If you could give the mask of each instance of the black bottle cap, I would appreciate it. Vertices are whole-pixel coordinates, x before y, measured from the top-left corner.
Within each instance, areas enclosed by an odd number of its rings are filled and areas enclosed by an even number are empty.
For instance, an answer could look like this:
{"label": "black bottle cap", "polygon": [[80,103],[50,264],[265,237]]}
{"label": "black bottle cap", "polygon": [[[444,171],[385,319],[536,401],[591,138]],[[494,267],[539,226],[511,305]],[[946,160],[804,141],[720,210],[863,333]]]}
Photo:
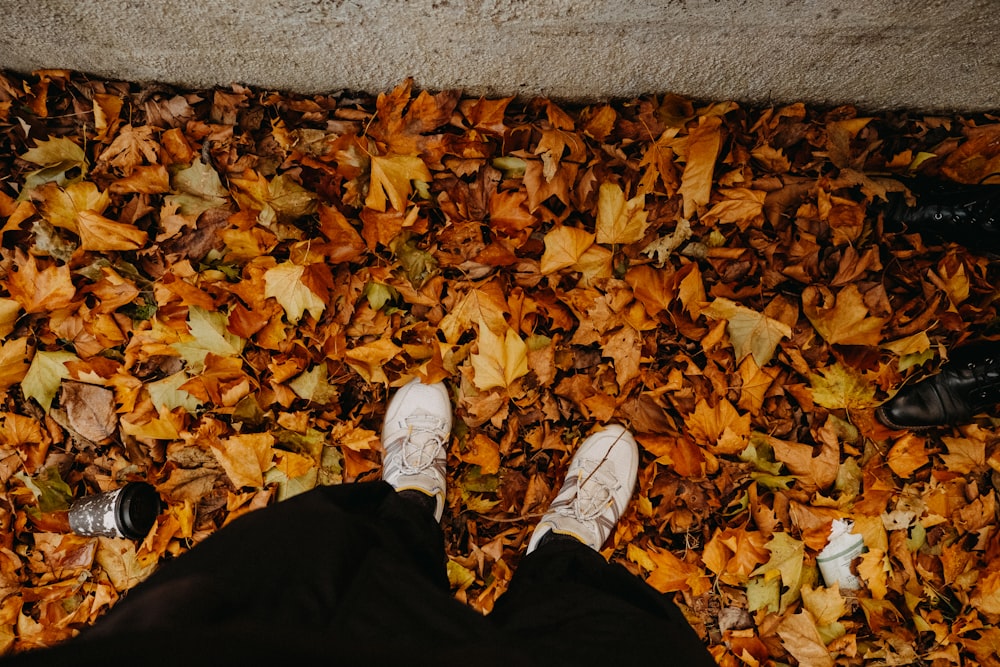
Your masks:
{"label": "black bottle cap", "polygon": [[152,527],[161,510],[161,499],[153,486],[144,482],[132,482],[123,487],[118,497],[115,508],[120,532],[126,537],[132,539],[139,539],[144,538]]}

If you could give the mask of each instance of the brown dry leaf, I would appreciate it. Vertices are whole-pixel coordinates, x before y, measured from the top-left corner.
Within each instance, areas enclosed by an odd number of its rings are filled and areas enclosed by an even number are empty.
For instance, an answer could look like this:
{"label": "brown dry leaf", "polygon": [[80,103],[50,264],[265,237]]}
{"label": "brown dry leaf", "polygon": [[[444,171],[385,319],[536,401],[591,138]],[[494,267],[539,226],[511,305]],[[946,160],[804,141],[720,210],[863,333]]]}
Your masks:
{"label": "brown dry leaf", "polygon": [[836,479],[840,464],[840,449],[835,435],[821,429],[820,436],[824,441],[817,454],[812,445],[786,441],[771,437],[766,438],[773,448],[775,458],[785,464],[792,473],[804,484],[811,487],[822,489],[829,487]]}
{"label": "brown dry leaf", "polygon": [[100,170],[109,165],[120,169],[125,176],[129,175],[135,167],[145,162],[152,164],[159,162],[159,145],[153,137],[153,128],[148,125],[136,127],[130,124],[122,127],[115,139],[99,156],[95,169]]}
{"label": "brown dry leaf", "polygon": [[804,611],[785,617],[778,627],[777,632],[781,638],[784,646],[788,651],[800,664],[812,667],[833,667],[834,661],[818,632],[814,618],[808,611]]}
{"label": "brown dry leaf", "polygon": [[871,316],[857,287],[853,284],[846,287],[835,295],[829,291],[811,286],[803,290],[802,297],[803,311],[819,334],[830,344],[877,346],[881,341],[882,329],[886,319]]}
{"label": "brown dry leaf", "polygon": [[70,425],[78,433],[92,442],[99,443],[103,442],[115,434],[118,426],[118,420],[113,392],[102,387],[76,382],[63,382],[61,386],[60,405],[66,410]]}
{"label": "brown dry leaf", "polygon": [[700,443],[705,445],[714,454],[737,454],[745,449],[750,430],[750,414],[741,415],[727,399],[721,399],[712,407],[703,399],[698,402],[693,413],[685,419],[685,424],[691,436]]}
{"label": "brown dry leaf", "polygon": [[77,222],[82,248],[91,251],[122,251],[137,250],[145,245],[147,238],[147,233],[130,224],[123,223],[112,220],[92,211],[80,211],[77,215]]}
{"label": "brown dry leaf", "polygon": [[710,200],[716,160],[722,144],[722,119],[716,115],[709,117],[701,117],[697,126],[689,133],[686,148],[686,163],[682,176],[679,191],[683,198],[683,216],[689,219]]}
{"label": "brown dry leaf", "polygon": [[[0,561],[7,616],[0,619],[0,652],[57,642],[90,624],[145,573],[245,513],[287,495],[268,481],[307,477],[326,484],[370,478],[379,469],[379,424],[388,396],[409,377],[445,382],[456,397],[449,488],[482,487],[447,510],[475,509],[445,532],[448,558],[466,571],[459,596],[483,611],[503,592],[534,520],[557,487],[578,435],[612,420],[630,425],[642,446],[638,491],[605,552],[662,590],[679,591],[719,663],[997,663],[996,495],[989,474],[1000,467],[996,425],[985,417],[941,435],[894,433],[876,422],[874,409],[934,354],[972,340],[995,325],[997,266],[973,247],[943,246],[884,226],[885,199],[906,189],[888,174],[911,173],[971,184],[996,171],[1000,122],[988,115],[880,114],[861,119],[851,106],[754,108],[656,95],[586,106],[536,99],[464,99],[456,91],[418,92],[409,80],[385,95],[293,95],[243,88],[175,92],[50,70],[27,77],[0,72],[0,130],[18,155],[0,189],[0,390],[5,404],[0,419],[0,523],[10,524]],[[58,519],[25,515],[32,493],[26,483],[54,465],[72,490],[106,482],[106,474],[149,479],[169,505],[141,547],[66,539]],[[869,588],[856,597],[810,586],[833,520],[850,517],[870,550],[860,569]],[[96,391],[107,423],[89,424],[73,391]],[[778,442],[750,438],[751,427]],[[749,624],[729,628],[730,613]]]}
{"label": "brown dry leaf", "polygon": [[949,453],[940,455],[948,470],[961,474],[966,474],[984,469],[987,463],[986,458],[986,441],[980,437],[969,437],[959,438],[942,436],[941,441],[947,449]]}
{"label": "brown dry leaf", "polygon": [[50,264],[39,270],[35,258],[30,255],[26,256],[18,254],[16,261],[17,270],[7,274],[6,286],[11,296],[20,303],[26,313],[41,313],[68,307],[76,295],[76,289],[72,281],[69,265]]}
{"label": "brown dry leaf", "polygon": [[715,221],[722,223],[735,223],[743,230],[763,220],[763,206],[767,192],[753,190],[746,188],[732,188],[719,192],[724,198],[712,206],[702,219],[707,224],[711,224]]}

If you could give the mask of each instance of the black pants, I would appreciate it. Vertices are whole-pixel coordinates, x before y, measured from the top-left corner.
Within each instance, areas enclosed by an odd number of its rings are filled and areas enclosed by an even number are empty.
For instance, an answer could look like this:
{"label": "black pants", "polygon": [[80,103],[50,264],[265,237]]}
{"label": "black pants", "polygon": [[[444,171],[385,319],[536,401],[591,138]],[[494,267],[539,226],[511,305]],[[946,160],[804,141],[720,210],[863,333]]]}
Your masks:
{"label": "black pants", "polygon": [[322,487],[238,519],[133,589],[109,614],[77,638],[53,649],[26,653],[12,660],[12,664],[91,665],[125,664],[154,665],[224,665],[293,664],[297,658],[320,664],[545,665],[575,664],[714,665],[709,653],[672,602],[618,565],[607,563],[598,553],[572,540],[552,540],[524,558],[493,612],[485,617],[453,599],[448,589],[441,531],[430,515],[415,503],[403,499],[383,482]]}

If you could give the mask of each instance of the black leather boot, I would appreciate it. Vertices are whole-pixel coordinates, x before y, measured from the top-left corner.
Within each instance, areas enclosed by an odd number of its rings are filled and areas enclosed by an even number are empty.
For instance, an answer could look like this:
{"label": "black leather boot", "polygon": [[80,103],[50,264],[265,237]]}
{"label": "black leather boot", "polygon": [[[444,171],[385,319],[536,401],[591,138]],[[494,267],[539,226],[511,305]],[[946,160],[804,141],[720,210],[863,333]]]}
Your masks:
{"label": "black leather boot", "polygon": [[903,229],[907,231],[916,232],[944,241],[951,241],[964,245],[973,252],[1000,254],[1000,184],[992,183],[977,185],[962,184],[924,177],[898,179],[912,192],[918,204],[909,207],[900,193],[891,193],[885,217],[887,231]]}
{"label": "black leather boot", "polygon": [[1000,401],[1000,342],[987,340],[964,346],[955,350],[949,360],[938,374],[902,388],[889,400],[877,408],[876,415],[883,424],[896,429],[920,429],[946,425],[956,425],[970,422],[975,415],[996,408]]}

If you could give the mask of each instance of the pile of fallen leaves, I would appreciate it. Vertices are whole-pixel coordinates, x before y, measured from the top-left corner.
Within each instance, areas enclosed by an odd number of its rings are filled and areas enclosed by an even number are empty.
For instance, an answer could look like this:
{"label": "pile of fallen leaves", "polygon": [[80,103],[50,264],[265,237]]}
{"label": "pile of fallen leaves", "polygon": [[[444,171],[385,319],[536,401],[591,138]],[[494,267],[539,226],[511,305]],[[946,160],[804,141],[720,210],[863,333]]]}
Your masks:
{"label": "pile of fallen leaves", "polygon": [[[966,248],[885,229],[883,206],[892,193],[908,196],[898,176],[918,171],[969,184],[1000,170],[1000,122],[989,116],[862,115],[855,108],[746,108],[733,103],[698,104],[672,95],[576,107],[547,100],[469,99],[457,92],[415,93],[408,82],[376,98],[345,93],[308,97],[232,88],[201,91],[93,80],[60,70],[0,77],[0,391],[0,651],[23,650],[64,640],[108,610],[127,589],[237,516],[313,487],[379,477],[381,421],[388,394],[412,376],[449,384],[457,417],[451,444],[445,530],[454,595],[486,613],[505,589],[536,520],[554,494],[577,443],[603,422],[625,422],[644,450],[637,495],[605,553],[677,600],[721,664],[1000,664],[1000,538],[996,529],[1000,442],[993,421],[922,433],[889,431],[875,422],[872,409],[909,379],[934,371],[958,343],[988,333],[996,320],[996,265]],[[64,518],[70,500],[120,486],[130,479],[152,482],[168,505],[141,542],[72,535]],[[815,565],[834,519],[850,519],[868,547],[856,566],[863,588],[852,592],[825,585]]]}

